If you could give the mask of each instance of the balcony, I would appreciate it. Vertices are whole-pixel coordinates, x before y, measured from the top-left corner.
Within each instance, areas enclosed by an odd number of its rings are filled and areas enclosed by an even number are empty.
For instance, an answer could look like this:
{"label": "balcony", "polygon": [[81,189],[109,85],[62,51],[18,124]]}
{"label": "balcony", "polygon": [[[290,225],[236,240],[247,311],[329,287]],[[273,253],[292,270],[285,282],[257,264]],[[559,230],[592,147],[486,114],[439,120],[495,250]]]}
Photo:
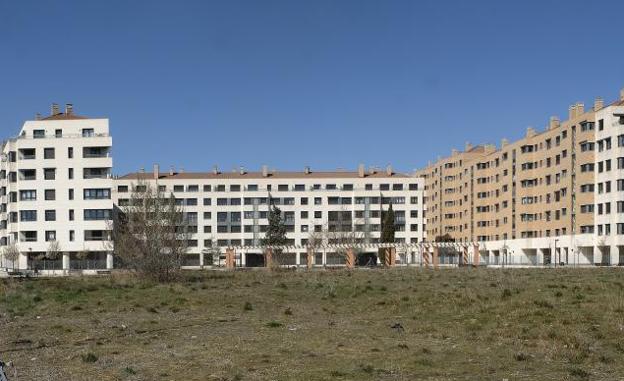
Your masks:
{"label": "balcony", "polygon": [[83,150],[83,158],[107,158],[111,157],[110,151],[110,147],[84,147]]}

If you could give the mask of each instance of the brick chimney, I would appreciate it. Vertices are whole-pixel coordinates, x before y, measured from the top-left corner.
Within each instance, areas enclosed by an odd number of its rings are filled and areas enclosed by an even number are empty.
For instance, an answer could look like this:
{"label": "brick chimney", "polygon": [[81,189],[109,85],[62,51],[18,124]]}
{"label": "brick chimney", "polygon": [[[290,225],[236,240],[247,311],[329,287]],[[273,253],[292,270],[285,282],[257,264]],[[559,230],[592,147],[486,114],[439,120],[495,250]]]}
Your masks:
{"label": "brick chimney", "polygon": [[386,175],[388,176],[392,176],[393,172],[392,166],[390,165],[389,164],[386,168]]}
{"label": "brick chimney", "polygon": [[262,165],[262,176],[264,177],[268,177],[268,166],[266,165]]}
{"label": "brick chimney", "polygon": [[154,180],[158,180],[160,175],[159,170],[159,166],[158,164],[154,164],[153,167],[153,176]]}
{"label": "brick chimney", "polygon": [[581,115],[585,112],[584,109],[584,103],[580,102],[577,102],[576,105],[576,115],[577,117]]}
{"label": "brick chimney", "polygon": [[473,146],[470,142],[466,142],[465,145],[465,152],[466,152],[470,151],[473,147]]}
{"label": "brick chimney", "polygon": [[59,113],[60,112],[59,107],[59,105],[55,103],[52,103],[51,108],[51,115],[55,115]]}
{"label": "brick chimney", "polygon": [[556,116],[551,116],[550,118],[549,125],[549,129],[551,129],[558,128],[560,125],[560,121],[558,117]]}
{"label": "brick chimney", "polygon": [[576,116],[576,105],[570,105],[569,108],[569,118],[567,119],[571,120],[575,118]]}
{"label": "brick chimney", "polygon": [[602,97],[597,97],[595,100],[594,104],[593,111],[597,111],[603,108],[604,106],[604,101]]}
{"label": "brick chimney", "polygon": [[364,164],[359,164],[358,167],[358,177],[362,178],[365,177],[365,168]]}

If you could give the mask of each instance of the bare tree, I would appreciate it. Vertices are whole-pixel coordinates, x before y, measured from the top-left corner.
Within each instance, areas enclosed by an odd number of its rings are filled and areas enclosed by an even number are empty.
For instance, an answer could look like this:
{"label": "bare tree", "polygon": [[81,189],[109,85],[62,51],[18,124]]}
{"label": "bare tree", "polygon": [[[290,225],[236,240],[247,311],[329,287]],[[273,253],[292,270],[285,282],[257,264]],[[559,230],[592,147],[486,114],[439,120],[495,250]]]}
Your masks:
{"label": "bare tree", "polygon": [[12,265],[12,268],[15,269],[15,262],[18,260],[20,252],[18,248],[15,243],[12,243],[4,248],[2,253],[5,260],[11,261]]}
{"label": "bare tree", "polygon": [[113,251],[125,267],[133,270],[140,275],[161,282],[167,282],[173,280],[179,274],[184,256],[188,248],[188,240],[190,236],[187,219],[182,206],[177,204],[173,194],[168,197],[158,188],[154,189],[151,185],[139,182],[133,185],[133,190],[130,197],[129,204],[115,211],[112,230]]}
{"label": "bare tree", "polygon": [[331,251],[337,254],[346,260],[350,249],[354,256],[354,261],[363,252],[361,244],[365,243],[366,234],[364,221],[352,219],[351,212],[344,210],[332,212],[327,222],[323,227],[321,231],[313,231],[308,234],[308,247],[314,250],[320,247],[327,246],[331,247]]}
{"label": "bare tree", "polygon": [[46,251],[45,258],[52,260],[54,260],[58,259],[61,254],[61,246],[59,242],[55,240],[50,242]]}

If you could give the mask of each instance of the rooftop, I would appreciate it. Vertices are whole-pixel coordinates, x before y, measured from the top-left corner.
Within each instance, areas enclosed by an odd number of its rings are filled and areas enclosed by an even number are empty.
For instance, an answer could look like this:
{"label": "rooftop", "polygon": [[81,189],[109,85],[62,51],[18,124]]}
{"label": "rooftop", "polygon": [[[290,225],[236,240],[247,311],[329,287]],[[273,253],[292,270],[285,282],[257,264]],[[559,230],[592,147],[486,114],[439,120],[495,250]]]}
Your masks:
{"label": "rooftop", "polygon": [[[222,172],[214,171],[212,172],[172,172],[163,172],[158,175],[158,179],[175,180],[206,179],[309,179],[329,179],[352,178],[408,178],[413,177],[406,174],[391,172],[389,175],[387,171],[370,171],[362,173],[355,171],[322,171],[318,172],[312,171],[303,171],[299,172],[293,171],[283,171],[249,172],[242,171]],[[120,176],[119,179],[142,180],[149,180],[154,179],[154,172],[136,172]]]}

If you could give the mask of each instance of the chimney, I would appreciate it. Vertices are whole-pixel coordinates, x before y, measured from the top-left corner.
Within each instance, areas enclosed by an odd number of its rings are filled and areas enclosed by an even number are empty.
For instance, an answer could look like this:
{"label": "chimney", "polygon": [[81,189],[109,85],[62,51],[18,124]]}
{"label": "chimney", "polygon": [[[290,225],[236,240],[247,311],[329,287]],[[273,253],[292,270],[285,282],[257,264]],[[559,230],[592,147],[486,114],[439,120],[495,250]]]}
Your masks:
{"label": "chimney", "polygon": [[470,151],[473,147],[471,143],[470,142],[466,142],[465,145],[465,152],[466,152]]}
{"label": "chimney", "polygon": [[391,164],[390,166],[389,164],[386,168],[386,175],[388,176],[392,176],[393,172]]}
{"label": "chimney", "polygon": [[620,101],[624,101],[624,88],[620,90]]}
{"label": "chimney", "polygon": [[534,128],[532,127],[527,127],[526,136],[527,138],[532,137],[536,135],[536,132]]}
{"label": "chimney", "polygon": [[212,171],[214,175],[220,174],[219,173],[219,171],[217,166],[215,166],[217,165],[213,166],[213,171]]}
{"label": "chimney", "polygon": [[246,173],[244,168],[245,167],[241,166],[240,165],[239,170],[240,175],[244,175]]}
{"label": "chimney", "polygon": [[602,97],[598,97],[595,99],[593,111],[597,111],[603,108],[604,106],[604,101]]}
{"label": "chimney", "polygon": [[549,125],[549,129],[551,129],[558,128],[560,125],[560,121],[558,117],[556,116],[551,116],[550,118]]}
{"label": "chimney", "polygon": [[72,115],[73,113],[73,104],[67,103],[65,109],[65,114],[68,115]]}
{"label": "chimney", "polygon": [[576,116],[576,105],[570,105],[569,108],[569,118],[567,119],[571,120],[575,118]]}
{"label": "chimney", "polygon": [[36,113],[35,120],[41,120],[41,115],[40,113]]}
{"label": "chimney", "polygon": [[504,138],[501,141],[501,148],[503,148],[509,144],[509,143],[508,139]]}
{"label": "chimney", "polygon": [[145,173],[145,168],[143,167],[141,167],[139,172],[141,173]]}
{"label": "chimney", "polygon": [[365,168],[364,164],[359,164],[358,167],[358,177],[362,178],[365,177]]}
{"label": "chimney", "polygon": [[451,152],[451,156],[455,156],[460,152],[457,149],[453,148],[452,148]]}
{"label": "chimney", "polygon": [[307,175],[311,173],[311,171],[310,166],[305,166],[304,169],[304,173]]}
{"label": "chimney", "polygon": [[159,166],[158,164],[154,164],[153,167],[153,174],[154,180],[158,180],[160,175],[159,170]]}
{"label": "chimney", "polygon": [[59,105],[55,103],[52,103],[51,110],[51,115],[55,115],[59,113]]}
{"label": "chimney", "polygon": [[266,165],[262,165],[262,176],[264,177],[268,177],[268,166]]}
{"label": "chimney", "polygon": [[175,172],[174,168],[175,167],[171,166],[170,165],[169,176],[173,176]]}
{"label": "chimney", "polygon": [[576,105],[576,115],[577,117],[581,115],[585,112],[584,109],[584,103],[580,102],[577,102]]}

